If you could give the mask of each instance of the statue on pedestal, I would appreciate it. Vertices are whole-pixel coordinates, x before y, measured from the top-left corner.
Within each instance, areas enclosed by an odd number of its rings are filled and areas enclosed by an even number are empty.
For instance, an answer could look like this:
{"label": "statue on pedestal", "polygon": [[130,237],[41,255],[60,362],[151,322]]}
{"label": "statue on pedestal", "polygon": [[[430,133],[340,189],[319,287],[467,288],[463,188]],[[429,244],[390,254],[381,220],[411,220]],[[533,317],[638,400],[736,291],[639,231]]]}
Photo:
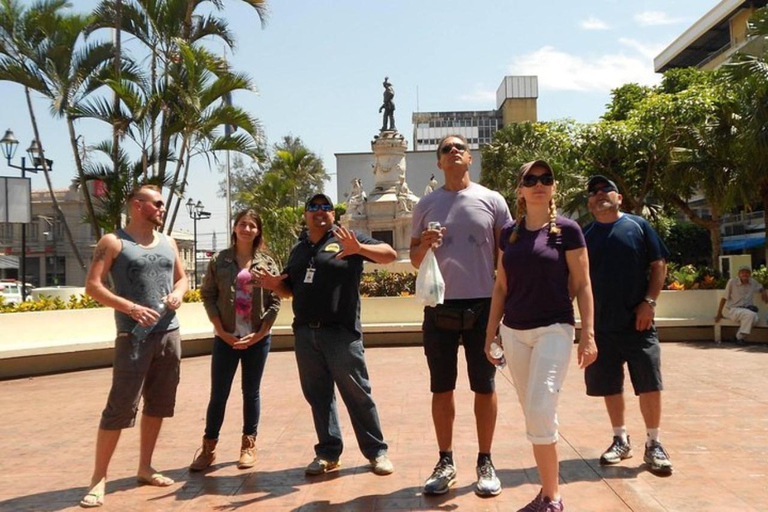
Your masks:
{"label": "statue on pedestal", "polygon": [[363,188],[361,178],[354,178],[352,181],[352,188],[347,203],[349,215],[365,215],[364,204],[367,200],[367,196]]}
{"label": "statue on pedestal", "polygon": [[[383,99],[383,103],[379,110],[379,113],[384,112],[381,132],[388,131],[396,131],[394,117],[395,105],[393,101],[394,95],[394,90],[391,83],[388,81],[388,77],[385,77],[383,84],[384,88]],[[389,128],[386,127],[389,123]]]}
{"label": "statue on pedestal", "polygon": [[397,190],[397,214],[399,215],[411,212],[415,202],[412,197],[412,194],[405,180],[405,176],[401,175],[399,179],[399,184]]}
{"label": "statue on pedestal", "polygon": [[434,174],[431,174],[430,179],[426,187],[425,188],[423,196],[424,195],[425,196],[429,194],[435,190],[438,186],[438,182],[435,178]]}

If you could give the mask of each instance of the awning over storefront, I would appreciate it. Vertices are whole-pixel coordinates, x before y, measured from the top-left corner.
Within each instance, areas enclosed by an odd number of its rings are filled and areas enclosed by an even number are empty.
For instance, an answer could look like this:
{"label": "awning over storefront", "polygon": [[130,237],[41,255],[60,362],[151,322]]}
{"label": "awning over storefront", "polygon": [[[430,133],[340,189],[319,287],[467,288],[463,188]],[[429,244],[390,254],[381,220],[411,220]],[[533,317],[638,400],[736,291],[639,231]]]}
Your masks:
{"label": "awning over storefront", "polygon": [[15,256],[5,255],[0,255],[0,269],[19,269],[19,258]]}
{"label": "awning over storefront", "polygon": [[736,239],[732,239],[722,242],[722,250],[727,252],[744,250],[765,245],[765,235],[760,237],[744,237]]}

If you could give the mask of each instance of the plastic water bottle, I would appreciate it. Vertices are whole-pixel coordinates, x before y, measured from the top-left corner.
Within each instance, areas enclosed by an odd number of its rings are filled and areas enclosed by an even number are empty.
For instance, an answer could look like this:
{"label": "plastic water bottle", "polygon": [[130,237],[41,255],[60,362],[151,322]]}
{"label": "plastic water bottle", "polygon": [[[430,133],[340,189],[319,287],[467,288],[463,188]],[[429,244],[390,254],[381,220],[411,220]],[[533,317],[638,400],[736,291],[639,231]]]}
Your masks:
{"label": "plastic water bottle", "polygon": [[494,359],[498,359],[499,363],[496,365],[497,369],[502,370],[506,367],[506,361],[502,347],[494,340],[490,346],[490,354]]}
{"label": "plastic water bottle", "polygon": [[137,322],[135,326],[132,331],[133,339],[137,342],[144,341],[163,317],[167,311],[167,306],[164,301],[161,301],[154,309],[160,316],[157,322],[153,324],[146,327]]}
{"label": "plastic water bottle", "polygon": [[[433,230],[440,230],[441,226],[440,222],[434,221],[428,223],[428,229]],[[442,245],[442,241],[440,241],[432,245],[436,248],[441,246]]]}

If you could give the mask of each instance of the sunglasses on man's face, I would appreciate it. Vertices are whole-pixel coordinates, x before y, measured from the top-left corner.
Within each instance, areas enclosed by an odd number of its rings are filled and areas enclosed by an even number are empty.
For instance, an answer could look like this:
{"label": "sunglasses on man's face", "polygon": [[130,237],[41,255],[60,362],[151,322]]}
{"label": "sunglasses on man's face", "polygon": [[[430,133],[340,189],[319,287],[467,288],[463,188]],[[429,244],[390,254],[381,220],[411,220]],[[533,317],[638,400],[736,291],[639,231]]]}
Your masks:
{"label": "sunglasses on man's face", "polygon": [[528,188],[533,187],[539,182],[545,186],[550,186],[554,184],[554,179],[551,174],[535,175],[528,174],[523,177],[522,184],[523,186]]}
{"label": "sunglasses on man's face", "polygon": [[617,190],[616,188],[609,184],[607,184],[603,186],[595,187],[593,190],[589,191],[589,196],[594,196],[601,192],[605,193],[616,192]]}
{"label": "sunglasses on man's face", "polygon": [[149,203],[153,205],[156,209],[160,209],[164,207],[165,205],[164,201],[162,200],[157,200],[153,201],[146,199],[139,199],[140,201]]}
{"label": "sunglasses on man's face", "polygon": [[458,142],[456,143],[448,143],[441,147],[440,152],[443,154],[449,154],[453,148],[457,149],[462,154],[466,149],[466,145],[462,143]]}
{"label": "sunglasses on man's face", "polygon": [[333,207],[329,204],[311,204],[306,207],[306,211],[311,212],[316,212],[320,210],[324,212],[329,212],[333,210]]}

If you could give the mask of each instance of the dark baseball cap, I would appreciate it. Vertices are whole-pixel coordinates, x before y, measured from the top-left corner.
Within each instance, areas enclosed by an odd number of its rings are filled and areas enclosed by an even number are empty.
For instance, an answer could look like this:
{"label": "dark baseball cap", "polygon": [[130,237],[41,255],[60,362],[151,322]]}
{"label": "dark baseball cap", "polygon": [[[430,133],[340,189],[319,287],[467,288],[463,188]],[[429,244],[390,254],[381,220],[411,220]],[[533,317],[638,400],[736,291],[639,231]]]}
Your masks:
{"label": "dark baseball cap", "polygon": [[607,184],[611,186],[618,192],[618,188],[615,182],[602,175],[595,175],[590,178],[588,182],[587,189],[588,192],[593,192],[597,185],[603,183]]}
{"label": "dark baseball cap", "polygon": [[325,200],[331,207],[335,207],[333,202],[328,195],[327,195],[323,193],[317,193],[313,195],[306,201],[305,205],[305,209],[314,201],[319,198],[321,198]]}
{"label": "dark baseball cap", "polygon": [[519,172],[519,180],[522,180],[531,169],[535,167],[541,167],[545,169],[554,177],[555,175],[553,170],[549,163],[544,160],[539,159],[539,160],[530,161],[522,165]]}

